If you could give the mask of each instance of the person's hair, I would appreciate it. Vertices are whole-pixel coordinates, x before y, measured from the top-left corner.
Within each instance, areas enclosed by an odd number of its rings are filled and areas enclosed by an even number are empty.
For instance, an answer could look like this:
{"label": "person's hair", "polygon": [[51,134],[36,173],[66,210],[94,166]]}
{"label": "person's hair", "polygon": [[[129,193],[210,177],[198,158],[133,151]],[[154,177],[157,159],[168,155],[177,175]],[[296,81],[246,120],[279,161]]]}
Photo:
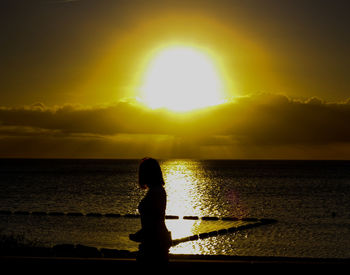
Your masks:
{"label": "person's hair", "polygon": [[159,164],[157,160],[150,158],[147,157],[142,159],[140,164],[139,167],[139,184],[142,189],[144,189],[148,187],[159,186],[165,185],[164,184],[164,182],[162,172]]}

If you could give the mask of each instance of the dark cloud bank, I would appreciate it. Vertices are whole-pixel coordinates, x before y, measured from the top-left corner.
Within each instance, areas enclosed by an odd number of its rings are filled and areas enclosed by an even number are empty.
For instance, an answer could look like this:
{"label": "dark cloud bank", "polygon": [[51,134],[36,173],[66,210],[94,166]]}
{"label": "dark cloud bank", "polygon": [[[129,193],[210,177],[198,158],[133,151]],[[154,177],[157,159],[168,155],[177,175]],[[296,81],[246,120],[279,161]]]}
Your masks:
{"label": "dark cloud bank", "polygon": [[110,106],[86,107],[69,105],[54,107],[47,107],[42,104],[13,108],[5,107],[0,108],[0,157],[138,157],[144,154],[154,154],[160,157],[218,157],[263,158],[266,150],[266,158],[288,158],[291,154],[293,158],[314,157],[317,150],[316,158],[337,158],[340,151],[339,158],[346,158],[350,148],[350,101],[334,103],[327,103],[315,97],[304,101],[292,99],[282,95],[257,94],[245,97],[238,97],[234,101],[215,107],[195,112],[190,115],[169,113],[164,110],[148,110],[136,104],[121,102]]}

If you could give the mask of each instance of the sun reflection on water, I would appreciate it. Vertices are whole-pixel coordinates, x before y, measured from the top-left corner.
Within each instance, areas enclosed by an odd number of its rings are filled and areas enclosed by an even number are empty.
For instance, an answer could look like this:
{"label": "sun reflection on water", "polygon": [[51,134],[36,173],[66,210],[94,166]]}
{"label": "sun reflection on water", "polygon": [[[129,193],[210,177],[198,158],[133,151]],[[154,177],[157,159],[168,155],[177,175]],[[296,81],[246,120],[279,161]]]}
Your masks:
{"label": "sun reflection on water", "polygon": [[[176,215],[181,218],[177,220],[166,220],[167,226],[172,233],[172,238],[176,239],[197,234],[202,222],[201,220],[183,220],[182,216],[204,216],[206,207],[205,198],[207,195],[203,190],[203,184],[206,179],[205,172],[200,162],[199,161],[183,160],[170,160],[162,163],[162,169],[164,177],[167,194],[167,214],[172,215]],[[204,252],[205,246],[203,243],[209,241],[198,240],[184,243],[171,248],[171,253],[180,254],[199,254]]]}
{"label": "sun reflection on water", "polygon": [[[226,229],[235,226],[236,222],[220,220],[204,220],[200,218],[196,220],[187,219],[183,219],[184,216],[196,216],[201,217],[208,216],[217,217],[230,216],[239,218],[245,216],[247,212],[246,208],[240,198],[240,193],[235,187],[235,181],[231,178],[226,178],[212,170],[206,168],[208,163],[204,161],[188,160],[169,160],[161,162],[161,166],[165,182],[165,187],[167,194],[167,210],[165,214],[179,216],[179,219],[172,220],[166,219],[167,228],[171,231],[173,240],[200,234]],[[231,245],[234,241],[232,234],[227,234],[226,237],[220,236],[214,236],[207,238],[183,242],[171,248],[170,252],[174,254],[207,254],[214,253],[217,246],[223,245],[223,240],[226,240]]]}
{"label": "sun reflection on water", "polygon": [[167,214],[182,216],[189,215],[196,215],[200,216],[204,215],[202,201],[204,195],[199,192],[198,188],[203,182],[205,177],[203,169],[200,162],[187,160],[170,160],[162,163],[162,168],[164,179],[166,183],[165,186],[167,193]]}

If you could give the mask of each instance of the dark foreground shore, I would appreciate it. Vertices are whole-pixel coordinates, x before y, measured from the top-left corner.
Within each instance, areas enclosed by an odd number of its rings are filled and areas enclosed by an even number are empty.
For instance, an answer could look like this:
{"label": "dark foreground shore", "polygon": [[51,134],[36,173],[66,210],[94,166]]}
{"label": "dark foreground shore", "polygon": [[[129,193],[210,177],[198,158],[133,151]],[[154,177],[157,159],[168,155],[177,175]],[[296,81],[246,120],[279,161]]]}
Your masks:
{"label": "dark foreground shore", "polygon": [[111,273],[117,273],[125,274],[134,271],[143,271],[150,269],[154,271],[187,272],[208,272],[225,271],[225,273],[258,272],[268,272],[274,274],[281,274],[281,272],[300,271],[324,272],[325,271],[341,271],[350,266],[350,259],[322,259],[300,258],[276,257],[257,257],[223,256],[191,255],[170,255],[170,260],[167,266],[161,266],[155,265],[143,266],[139,265],[134,257],[130,258],[86,258],[64,257],[40,257],[18,256],[0,256],[0,263],[3,270],[10,270],[15,273],[18,272],[22,273],[35,272],[35,274],[42,273],[62,272],[70,274],[90,274],[98,272],[98,274]]}
{"label": "dark foreground shore", "polygon": [[257,272],[266,271],[270,273],[292,271],[303,271],[308,270],[315,272],[328,270],[333,272],[350,266],[350,259],[339,259],[276,257],[238,256],[210,255],[170,255],[169,263],[165,266],[150,265],[146,266],[141,266],[136,260],[136,252],[132,252],[123,250],[89,247],[90,246],[67,244],[56,245],[53,247],[42,247],[26,245],[21,245],[15,240],[7,237],[7,242],[3,242],[0,251],[0,264],[3,270],[11,271],[12,274],[17,273],[21,274],[31,272],[48,274],[53,272],[58,271],[70,274],[84,274],[98,271],[98,274],[111,273],[111,271],[119,271],[123,270],[122,275],[128,271],[142,271],[146,268],[153,270],[186,271],[205,271],[203,272],[222,270],[238,272],[244,272],[249,271]]}

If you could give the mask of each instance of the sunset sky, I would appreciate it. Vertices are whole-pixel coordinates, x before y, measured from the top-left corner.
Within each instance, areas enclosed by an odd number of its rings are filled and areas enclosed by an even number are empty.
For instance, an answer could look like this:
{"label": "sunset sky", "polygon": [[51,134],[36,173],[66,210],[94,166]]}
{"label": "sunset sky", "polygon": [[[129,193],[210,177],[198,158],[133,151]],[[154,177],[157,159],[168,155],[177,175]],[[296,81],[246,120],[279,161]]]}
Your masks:
{"label": "sunset sky", "polygon": [[2,0],[0,6],[0,157],[89,158],[140,158],[146,156],[161,158],[293,159],[350,159],[350,16],[350,1],[330,0],[205,0],[149,1],[133,0]]}

